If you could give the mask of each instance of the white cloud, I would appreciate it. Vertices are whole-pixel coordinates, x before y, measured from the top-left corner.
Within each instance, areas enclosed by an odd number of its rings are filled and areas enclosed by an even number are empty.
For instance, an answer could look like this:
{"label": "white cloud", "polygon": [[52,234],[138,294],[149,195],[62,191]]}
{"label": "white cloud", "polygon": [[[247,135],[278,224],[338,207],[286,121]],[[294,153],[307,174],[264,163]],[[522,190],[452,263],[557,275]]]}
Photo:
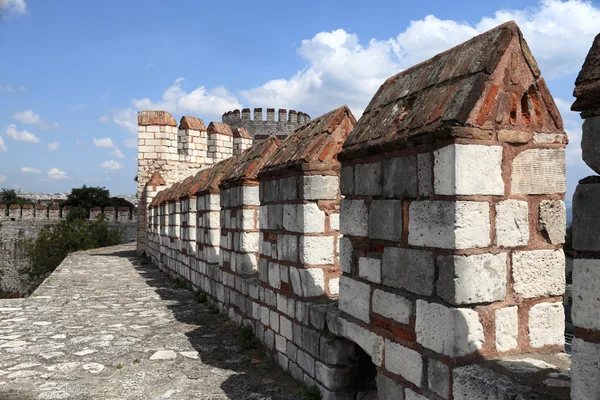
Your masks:
{"label": "white cloud", "polygon": [[94,138],[93,141],[94,146],[101,148],[112,148],[115,146],[114,145],[111,138],[105,137],[107,138],[100,138],[98,139]]}
{"label": "white cloud", "polygon": [[38,169],[30,167],[22,167],[21,170],[21,172],[26,173],[36,174],[40,174],[42,171]]}
{"label": "white cloud", "polygon": [[57,168],[51,168],[47,173],[47,175],[48,179],[53,180],[66,180],[71,179],[65,171],[60,170]]}
{"label": "white cloud", "polygon": [[110,153],[113,155],[118,158],[125,158],[125,156],[119,148],[115,147],[114,151]]}
{"label": "white cloud", "polygon": [[49,123],[43,121],[39,114],[37,114],[30,109],[28,109],[21,112],[15,113],[13,116],[13,118],[25,124],[35,124],[41,129],[45,130],[50,128],[54,128],[58,127],[58,123],[47,124]]}
{"label": "white cloud", "polygon": [[25,0],[0,0],[0,15],[11,13],[11,14],[22,15],[27,13],[26,5]]}
{"label": "white cloud", "polygon": [[3,152],[7,152],[8,149],[7,148],[5,145],[3,138],[0,135],[0,151]]}
{"label": "white cloud", "polygon": [[123,166],[117,162],[113,160],[109,160],[102,163],[101,166],[107,170],[118,170],[124,167]]}
{"label": "white cloud", "polygon": [[5,175],[0,175],[0,182],[5,182],[7,179]]}
{"label": "white cloud", "polygon": [[137,134],[137,111],[130,108],[115,110],[110,110],[103,116],[98,119],[104,123],[114,123],[120,126],[124,130],[133,134]]}
{"label": "white cloud", "polygon": [[5,85],[0,85],[0,92],[12,93],[21,92],[26,92],[26,88],[22,86],[18,87],[14,87]]}
{"label": "white cloud", "polygon": [[51,151],[58,150],[59,146],[59,142],[55,141],[51,142],[49,142],[47,146],[47,149]]}
{"label": "white cloud", "polygon": [[[184,78],[178,78],[174,82],[162,95],[162,100],[156,102],[152,101],[148,98],[140,99],[131,101],[137,110],[146,109],[153,109],[164,110],[178,114],[191,113],[204,116],[219,117],[225,112],[229,110],[242,107],[233,94],[230,94],[223,86],[208,90],[203,85],[188,93],[182,86],[185,80]],[[136,122],[136,132],[137,130],[137,120]]]}
{"label": "white cloud", "polygon": [[287,79],[275,79],[256,88],[240,92],[241,96],[250,104],[294,108],[314,114],[318,114],[345,103],[359,116],[379,85],[389,76],[509,20],[517,21],[545,77],[553,77],[578,72],[594,37],[600,29],[600,9],[594,7],[592,3],[576,0],[563,2],[556,0],[542,0],[537,6],[520,10],[498,10],[493,17],[485,17],[473,25],[458,21],[440,19],[431,14],[419,21],[412,21],[408,27],[394,38],[386,40],[371,39],[367,45],[361,46],[356,36],[340,29],[332,32],[321,32],[309,40],[303,40],[298,52],[307,62],[306,68]]}
{"label": "white cloud", "polygon": [[6,135],[17,141],[21,141],[31,143],[39,143],[40,139],[36,136],[26,130],[18,131],[16,126],[14,124],[10,124],[6,130]]}
{"label": "white cloud", "polygon": [[125,139],[124,142],[125,146],[129,148],[133,148],[137,147],[138,144],[137,139],[136,139],[128,138],[130,139]]}

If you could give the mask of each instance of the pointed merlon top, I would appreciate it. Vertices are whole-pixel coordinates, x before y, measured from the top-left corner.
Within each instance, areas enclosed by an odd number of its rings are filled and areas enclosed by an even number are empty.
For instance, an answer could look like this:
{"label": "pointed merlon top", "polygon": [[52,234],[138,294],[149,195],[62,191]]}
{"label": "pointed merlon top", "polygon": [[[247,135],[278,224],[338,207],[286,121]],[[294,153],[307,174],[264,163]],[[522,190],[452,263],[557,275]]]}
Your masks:
{"label": "pointed merlon top", "polygon": [[177,126],[177,123],[173,117],[171,113],[164,111],[138,111],[138,126],[147,126],[151,125],[160,126]]}
{"label": "pointed merlon top", "polygon": [[228,124],[220,122],[211,122],[208,127],[207,131],[209,135],[212,134],[216,134],[216,133],[229,136],[233,136],[232,130]]}
{"label": "pointed merlon top", "polygon": [[146,185],[148,186],[152,186],[156,187],[157,186],[165,186],[166,182],[158,171],[155,171],[152,175],[150,179],[147,183]]}
{"label": "pointed merlon top", "polygon": [[232,129],[234,139],[235,138],[239,138],[252,139],[251,135],[250,135],[246,129],[237,127]]}
{"label": "pointed merlon top", "polygon": [[595,38],[578,76],[575,82],[575,88],[573,94],[576,100],[570,109],[573,111],[582,111],[600,108],[600,33]]}
{"label": "pointed merlon top", "polygon": [[376,152],[393,150],[434,140],[450,139],[477,130],[492,141],[499,129],[564,133],[561,117],[540,73],[539,69],[516,23],[511,21],[473,38],[387,79],[376,93],[344,146],[340,159],[349,159]]}
{"label": "pointed merlon top", "polygon": [[206,131],[207,129],[204,123],[201,119],[195,117],[187,116],[183,116],[180,121],[180,122],[179,130],[189,130]]}
{"label": "pointed merlon top", "polygon": [[280,142],[275,136],[271,136],[246,150],[239,156],[237,162],[231,165],[229,169],[223,177],[221,187],[229,187],[237,185],[243,182],[256,180],[259,173],[272,155],[278,148]]}
{"label": "pointed merlon top", "polygon": [[327,164],[332,167],[338,164],[337,155],[342,145],[356,124],[356,120],[348,107],[344,105],[306,123],[295,130],[282,142],[277,150],[268,161],[261,173],[269,173],[277,170],[291,168],[301,168],[307,170],[316,164]]}

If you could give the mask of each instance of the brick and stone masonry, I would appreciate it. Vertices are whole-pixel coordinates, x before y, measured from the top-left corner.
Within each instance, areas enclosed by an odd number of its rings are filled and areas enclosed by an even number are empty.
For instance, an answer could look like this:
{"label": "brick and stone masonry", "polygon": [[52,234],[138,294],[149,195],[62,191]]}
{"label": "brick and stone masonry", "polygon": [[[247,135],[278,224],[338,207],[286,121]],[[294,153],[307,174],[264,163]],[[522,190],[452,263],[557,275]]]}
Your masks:
{"label": "brick and stone masonry", "polygon": [[[600,219],[600,176],[595,175],[580,180],[573,197],[573,225],[572,229],[573,247],[577,253],[573,268],[573,294],[572,319],[575,326],[575,337],[572,342],[572,382],[571,399],[578,400],[600,398],[600,323],[600,227],[598,223]],[[572,106],[571,110],[581,112],[581,116],[584,120],[581,147],[583,160],[595,173],[600,174],[600,34],[595,39],[575,83],[574,96],[576,100]]]}
{"label": "brick and stone masonry", "polygon": [[560,115],[517,25],[509,22],[388,79],[373,98],[342,150],[340,223],[341,229],[340,260],[342,271],[339,306],[345,314],[339,333],[361,344],[379,368],[380,379],[395,381],[394,398],[409,397],[409,391],[425,398],[486,398],[486,392],[461,387],[459,364],[477,357],[488,357],[527,352],[559,352],[563,350],[564,314],[561,299],[565,287],[563,243],[565,232],[565,135]]}
{"label": "brick and stone masonry", "polygon": [[310,121],[310,115],[290,109],[289,113],[284,109],[278,109],[278,119],[275,118],[275,108],[266,108],[266,120],[263,120],[263,108],[254,108],[254,118],[252,118],[250,108],[244,108],[240,115],[240,110],[229,111],[223,114],[222,118],[222,122],[228,124],[234,131],[237,127],[243,129],[249,133],[250,137],[258,141],[263,140],[271,136],[277,136],[280,140],[284,140],[290,133],[300,126]]}
{"label": "brick and stone masonry", "polygon": [[[155,194],[148,211],[148,242],[144,249],[160,268],[188,281],[236,323],[249,325],[280,365],[298,380],[318,387],[324,399],[354,399],[376,380],[379,399],[443,399],[514,398],[518,395],[535,394],[550,399],[568,397],[568,387],[544,382],[550,372],[562,377],[556,366],[562,361],[564,318],[561,301],[564,290],[564,258],[561,248],[564,237],[565,146],[567,142],[560,116],[518,27],[509,22],[386,80],[357,124],[347,107],[341,107],[295,129],[269,156],[253,147],[200,172],[189,173]],[[534,368],[541,383],[528,386],[510,379],[506,366],[514,362]],[[543,358],[546,368],[539,370],[540,361],[514,361],[515,357]],[[253,172],[237,180],[236,170]],[[258,271],[253,263],[258,239]],[[224,132],[227,127],[214,125],[215,132]],[[260,207],[254,193],[258,181]]]}

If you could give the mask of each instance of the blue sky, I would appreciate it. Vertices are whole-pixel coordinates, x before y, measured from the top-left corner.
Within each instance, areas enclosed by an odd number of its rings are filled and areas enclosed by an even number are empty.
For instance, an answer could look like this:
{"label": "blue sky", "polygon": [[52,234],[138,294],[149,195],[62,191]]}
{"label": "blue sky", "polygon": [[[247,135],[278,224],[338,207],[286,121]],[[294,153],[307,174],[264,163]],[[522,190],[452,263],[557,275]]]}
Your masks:
{"label": "blue sky", "polygon": [[136,114],[138,109],[164,109],[173,113],[177,119],[183,115],[199,116],[206,123],[219,119],[223,112],[240,107],[268,107],[294,109],[316,116],[345,103],[359,116],[379,85],[389,76],[512,18],[520,25],[563,116],[570,139],[567,159],[568,201],[579,179],[593,173],[582,161],[579,148],[581,125],[578,115],[569,111],[574,80],[595,35],[600,32],[600,6],[599,2],[565,1],[462,1],[460,6],[447,7],[448,1],[393,2],[389,1],[309,1],[285,4],[280,1],[228,2],[162,1],[0,0],[0,187],[23,187],[24,191],[63,192],[82,185],[105,186],[114,194],[135,194],[136,156]]}

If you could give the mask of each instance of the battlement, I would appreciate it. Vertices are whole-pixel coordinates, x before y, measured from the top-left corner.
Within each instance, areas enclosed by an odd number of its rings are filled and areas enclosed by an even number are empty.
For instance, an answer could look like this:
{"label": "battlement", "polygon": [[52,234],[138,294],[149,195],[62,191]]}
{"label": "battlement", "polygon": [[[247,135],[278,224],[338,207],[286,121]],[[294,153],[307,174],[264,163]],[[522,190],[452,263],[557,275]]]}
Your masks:
{"label": "battlement", "polygon": [[[32,205],[28,204],[21,206],[17,204],[11,204],[8,208],[6,204],[0,204],[0,221],[57,221],[66,219],[71,207],[67,206],[62,207],[55,205],[47,206],[43,204]],[[137,220],[136,208],[122,207],[116,209],[113,207],[106,207],[103,209],[100,207],[94,207],[89,210],[89,216],[88,220],[94,220],[98,215],[103,214],[105,215],[107,222],[117,222],[121,223],[134,222]]]}
{"label": "battlement", "polygon": [[284,138],[290,134],[295,128],[305,124],[311,120],[310,116],[304,112],[293,110],[279,109],[276,114],[275,108],[266,108],[266,120],[263,119],[263,108],[254,108],[254,113],[253,117],[250,108],[245,108],[241,110],[238,109],[224,113],[222,117],[222,121],[228,124],[233,128],[244,128],[254,139],[264,139],[270,136],[276,136],[280,138]]}

